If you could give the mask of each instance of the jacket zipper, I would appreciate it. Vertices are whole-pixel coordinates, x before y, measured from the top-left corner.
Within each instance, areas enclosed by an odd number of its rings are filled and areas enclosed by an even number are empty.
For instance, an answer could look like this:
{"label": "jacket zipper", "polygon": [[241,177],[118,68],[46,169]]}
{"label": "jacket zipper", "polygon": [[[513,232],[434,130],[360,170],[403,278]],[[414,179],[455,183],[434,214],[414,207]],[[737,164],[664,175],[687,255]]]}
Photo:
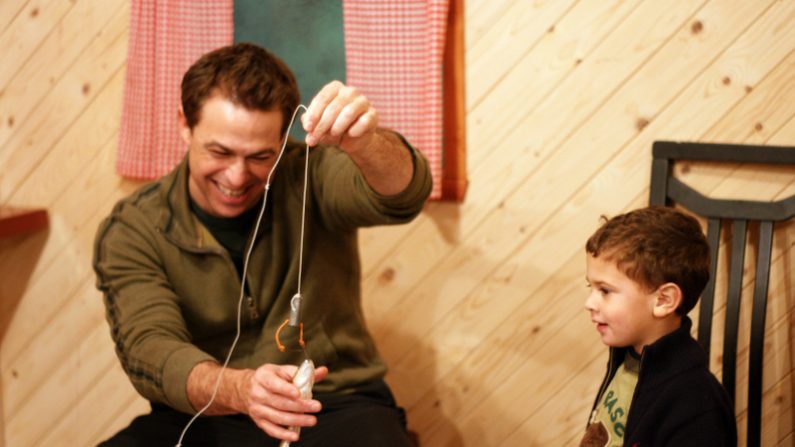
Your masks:
{"label": "jacket zipper", "polygon": [[[228,265],[238,279],[238,288],[242,287],[242,279],[239,274],[227,251],[221,249],[211,248],[199,248],[188,246],[171,237],[159,227],[158,230],[165,238],[178,247],[188,252],[202,254],[215,254],[220,256]],[[255,302],[249,290],[249,281],[246,281],[246,290],[244,291],[246,306],[248,310],[249,317],[252,321],[259,318],[259,313]],[[252,239],[250,234],[246,244],[246,251]]]}

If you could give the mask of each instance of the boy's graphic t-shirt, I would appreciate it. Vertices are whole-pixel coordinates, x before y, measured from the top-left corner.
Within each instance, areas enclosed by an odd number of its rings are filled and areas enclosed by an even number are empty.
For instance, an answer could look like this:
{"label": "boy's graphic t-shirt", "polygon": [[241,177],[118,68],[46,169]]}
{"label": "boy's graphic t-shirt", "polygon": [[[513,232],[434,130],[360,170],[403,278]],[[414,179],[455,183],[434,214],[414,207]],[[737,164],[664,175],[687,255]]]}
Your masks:
{"label": "boy's graphic t-shirt", "polygon": [[621,367],[619,367],[610,383],[601,396],[592,415],[590,424],[582,441],[581,446],[607,447],[622,446],[627,419],[635,388],[638,382],[639,360],[628,351]]}

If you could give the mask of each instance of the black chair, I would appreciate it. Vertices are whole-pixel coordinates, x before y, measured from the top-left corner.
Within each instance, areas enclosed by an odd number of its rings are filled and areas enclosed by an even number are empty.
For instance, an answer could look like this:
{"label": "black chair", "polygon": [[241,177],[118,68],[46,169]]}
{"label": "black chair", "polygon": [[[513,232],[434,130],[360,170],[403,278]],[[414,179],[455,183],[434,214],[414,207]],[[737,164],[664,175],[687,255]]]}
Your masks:
{"label": "black chair", "polygon": [[723,351],[723,371],[722,382],[733,402],[735,397],[738,326],[747,230],[749,222],[759,222],[758,255],[751,316],[748,387],[747,443],[748,447],[761,445],[762,376],[765,321],[774,224],[795,217],[795,196],[774,202],[717,199],[707,198],[673,176],[673,166],[679,161],[698,161],[738,163],[785,164],[795,165],[795,147],[782,147],[658,141],[654,143],[650,195],[650,205],[679,205],[708,220],[707,236],[711,249],[712,271],[710,280],[701,298],[698,327],[698,340],[709,355],[710,346],[720,232],[722,227],[732,226],[731,256],[729,266]]}

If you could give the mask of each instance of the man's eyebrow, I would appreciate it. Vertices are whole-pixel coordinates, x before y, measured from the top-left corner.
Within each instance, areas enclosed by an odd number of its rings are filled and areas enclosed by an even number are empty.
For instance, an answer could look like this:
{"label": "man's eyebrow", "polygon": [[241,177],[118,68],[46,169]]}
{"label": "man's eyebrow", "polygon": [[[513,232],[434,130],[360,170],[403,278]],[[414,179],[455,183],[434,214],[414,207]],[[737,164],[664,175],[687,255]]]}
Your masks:
{"label": "man's eyebrow", "polygon": [[256,157],[262,155],[272,155],[276,153],[276,150],[272,148],[265,148],[267,149],[262,149],[246,156],[251,157]]}
{"label": "man's eyebrow", "polygon": [[204,147],[207,148],[213,147],[221,149],[228,152],[232,152],[232,149],[224,145],[219,143],[216,141],[209,141],[204,144]]}
{"label": "man's eyebrow", "polygon": [[[204,144],[204,148],[209,148],[213,147],[221,149],[227,152],[236,152],[231,148],[226,146],[216,141],[209,141]],[[276,149],[272,148],[265,148],[249,154],[245,157],[255,157],[263,155],[269,155],[277,153]]]}

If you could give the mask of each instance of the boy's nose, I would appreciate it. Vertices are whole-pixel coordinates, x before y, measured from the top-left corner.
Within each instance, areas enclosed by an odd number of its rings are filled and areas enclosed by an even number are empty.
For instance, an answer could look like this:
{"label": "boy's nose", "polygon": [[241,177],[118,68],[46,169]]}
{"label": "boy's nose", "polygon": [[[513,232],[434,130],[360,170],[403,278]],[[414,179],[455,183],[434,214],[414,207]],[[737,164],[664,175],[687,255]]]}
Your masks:
{"label": "boy's nose", "polygon": [[585,309],[592,312],[596,310],[596,303],[595,294],[596,293],[593,292],[589,293],[585,301]]}

